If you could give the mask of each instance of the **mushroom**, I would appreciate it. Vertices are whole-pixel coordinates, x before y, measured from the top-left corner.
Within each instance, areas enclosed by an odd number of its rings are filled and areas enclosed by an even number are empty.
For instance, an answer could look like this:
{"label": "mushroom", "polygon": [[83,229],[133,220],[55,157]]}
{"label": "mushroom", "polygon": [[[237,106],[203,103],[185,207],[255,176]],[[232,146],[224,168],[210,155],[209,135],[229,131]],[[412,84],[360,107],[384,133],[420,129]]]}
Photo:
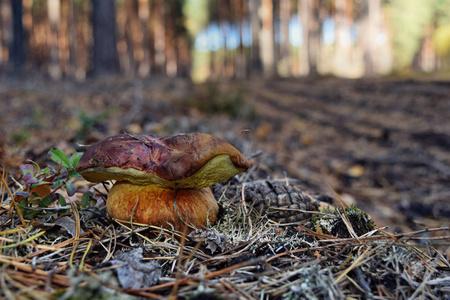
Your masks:
{"label": "mushroom", "polygon": [[211,224],[216,221],[219,208],[210,187],[215,183],[228,179],[248,169],[250,163],[239,151],[230,144],[216,137],[202,133],[192,133],[166,137],[160,137],[153,135],[141,135],[123,134],[107,138],[89,147],[81,158],[76,170],[87,180],[93,182],[100,182],[108,180],[116,180],[108,195],[107,202],[107,212],[115,219],[166,227],[172,225],[174,229],[180,231],[186,226],[197,228]]}

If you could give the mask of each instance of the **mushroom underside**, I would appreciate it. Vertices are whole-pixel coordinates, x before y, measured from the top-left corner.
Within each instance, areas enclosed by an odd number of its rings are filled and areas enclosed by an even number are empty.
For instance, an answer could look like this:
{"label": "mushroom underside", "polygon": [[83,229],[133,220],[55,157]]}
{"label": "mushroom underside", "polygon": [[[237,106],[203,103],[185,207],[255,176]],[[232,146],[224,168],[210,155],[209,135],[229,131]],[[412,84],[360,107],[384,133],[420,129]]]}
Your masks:
{"label": "mushroom underside", "polygon": [[183,228],[187,226],[191,229],[211,225],[216,221],[219,208],[211,189],[209,187],[200,189],[179,189],[175,190],[166,188],[162,188],[154,185],[138,185],[125,181],[119,181],[114,184],[109,193],[107,201],[107,210],[110,216],[116,219],[126,221],[133,221],[134,223],[149,224],[166,228],[172,228],[179,231],[183,231]]}
{"label": "mushroom underside", "polygon": [[[233,163],[229,155],[221,154],[212,158],[194,173],[184,177],[167,179],[159,176],[155,173],[144,170],[139,170],[133,167],[125,168],[113,166],[97,166],[80,170],[79,171],[86,180],[93,182],[100,182],[108,180],[127,181],[137,185],[156,185],[163,188],[170,188],[174,189],[176,184],[178,188],[193,189],[198,189],[211,186],[215,183],[228,179],[244,171],[246,169],[236,167]],[[176,171],[176,162],[174,162],[172,167],[174,173],[180,173]]]}

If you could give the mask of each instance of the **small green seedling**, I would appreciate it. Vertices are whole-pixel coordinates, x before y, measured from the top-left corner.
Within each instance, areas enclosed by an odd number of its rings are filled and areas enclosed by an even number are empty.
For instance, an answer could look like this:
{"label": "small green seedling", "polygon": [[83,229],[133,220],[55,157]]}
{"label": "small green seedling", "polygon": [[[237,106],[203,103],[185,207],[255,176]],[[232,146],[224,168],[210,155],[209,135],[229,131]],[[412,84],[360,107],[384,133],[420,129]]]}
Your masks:
{"label": "small green seedling", "polygon": [[[65,208],[67,204],[66,200],[62,194],[58,192],[61,189],[65,189],[68,196],[72,196],[76,193],[77,187],[70,181],[80,176],[75,170],[83,153],[78,153],[68,156],[60,149],[54,148],[49,151],[49,158],[60,166],[57,170],[51,166],[41,169],[37,163],[30,161],[26,164],[20,166],[23,176],[23,180],[26,184],[21,191],[16,192],[19,206],[26,218],[32,218],[40,216],[49,216],[44,210],[57,200],[62,209],[57,209],[59,215],[68,211]],[[90,192],[88,196],[90,200]],[[84,194],[83,198],[87,198]]]}

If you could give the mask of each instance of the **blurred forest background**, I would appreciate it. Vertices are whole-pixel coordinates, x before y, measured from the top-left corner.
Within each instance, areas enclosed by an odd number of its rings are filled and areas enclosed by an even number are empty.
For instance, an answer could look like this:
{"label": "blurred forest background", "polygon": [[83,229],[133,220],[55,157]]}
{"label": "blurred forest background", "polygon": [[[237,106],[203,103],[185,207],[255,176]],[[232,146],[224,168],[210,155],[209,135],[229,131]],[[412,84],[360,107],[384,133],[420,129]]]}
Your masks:
{"label": "blurred forest background", "polygon": [[286,77],[325,74],[351,78],[412,72],[447,72],[450,66],[450,0],[444,0],[265,0],[126,0],[0,0],[0,66],[9,72],[17,73],[26,70],[33,70],[46,74],[54,79],[69,78],[84,80],[91,74],[121,74],[128,78],[145,77],[162,74],[170,76],[191,77],[195,82],[220,78],[246,78],[257,75]]}

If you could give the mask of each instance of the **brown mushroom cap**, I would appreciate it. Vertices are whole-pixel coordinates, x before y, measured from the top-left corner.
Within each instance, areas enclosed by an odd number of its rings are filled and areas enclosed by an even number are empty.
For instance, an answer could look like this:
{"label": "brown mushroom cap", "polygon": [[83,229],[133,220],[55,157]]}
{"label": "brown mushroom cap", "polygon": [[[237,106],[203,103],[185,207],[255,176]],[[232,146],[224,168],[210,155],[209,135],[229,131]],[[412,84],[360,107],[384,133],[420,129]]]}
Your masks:
{"label": "brown mushroom cap", "polygon": [[123,134],[107,138],[93,145],[83,154],[77,167],[77,171],[88,181],[97,182],[108,180],[126,181],[136,184],[146,185],[151,184],[167,188],[172,188],[176,185],[180,188],[188,188],[199,189],[227,179],[246,170],[249,166],[248,160],[235,148],[230,144],[216,137],[202,133],[191,133],[165,137],[160,137],[153,135],[141,135]]}

